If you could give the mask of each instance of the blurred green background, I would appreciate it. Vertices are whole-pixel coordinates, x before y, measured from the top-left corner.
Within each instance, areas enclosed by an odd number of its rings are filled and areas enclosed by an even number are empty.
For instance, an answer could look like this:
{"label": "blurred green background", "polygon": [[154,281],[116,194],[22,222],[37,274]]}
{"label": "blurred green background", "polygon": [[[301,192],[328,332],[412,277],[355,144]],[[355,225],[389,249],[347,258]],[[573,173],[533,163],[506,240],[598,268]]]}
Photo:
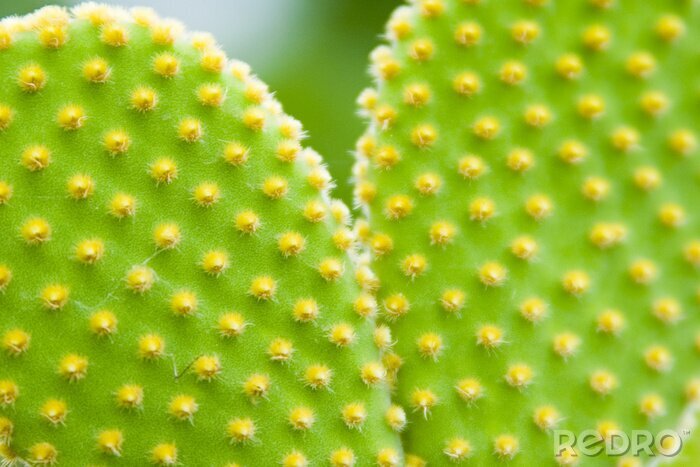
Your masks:
{"label": "blurred green background", "polygon": [[[324,155],[338,184],[334,194],[351,204],[349,181],[354,143],[362,131],[362,122],[356,117],[355,98],[363,88],[371,84],[367,69],[369,52],[378,42],[389,13],[402,1],[398,0],[125,0],[114,3],[123,6],[151,6],[163,16],[175,17],[185,22],[190,30],[205,30],[213,33],[230,56],[246,61],[276,94],[288,113],[302,121],[309,135],[307,143]],[[0,0],[0,16],[24,14],[47,4],[75,5],[80,1]]]}

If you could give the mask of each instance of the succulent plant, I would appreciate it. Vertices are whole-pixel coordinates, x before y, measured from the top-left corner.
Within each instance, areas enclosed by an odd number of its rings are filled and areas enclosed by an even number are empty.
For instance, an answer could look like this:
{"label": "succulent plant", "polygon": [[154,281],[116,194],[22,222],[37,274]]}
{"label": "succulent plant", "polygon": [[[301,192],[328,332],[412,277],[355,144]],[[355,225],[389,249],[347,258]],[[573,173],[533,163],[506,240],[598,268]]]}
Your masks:
{"label": "succulent plant", "polygon": [[21,465],[81,465],[117,461],[122,465],[267,465],[304,466],[310,463],[346,466],[392,460],[401,455],[398,438],[384,419],[391,402],[378,352],[373,343],[376,280],[366,268],[354,268],[351,257],[354,241],[346,206],[330,198],[331,179],[318,154],[300,144],[304,134],[300,123],[285,114],[265,86],[244,63],[229,60],[208,34],[187,33],[179,22],[160,18],[150,9],[125,10],[88,3],[71,10],[48,6],[27,17],[6,19],[0,25],[0,154],[0,442],[3,460]]}
{"label": "succulent plant", "polygon": [[[244,63],[228,59],[209,34],[186,32],[181,24],[140,7],[129,11],[88,2],[70,11],[53,6],[0,24],[0,280],[0,460],[15,465],[91,464],[350,466],[497,465],[640,465],[644,458],[676,449],[664,444],[638,457],[584,456],[575,448],[553,451],[553,430],[592,431],[602,441],[622,432],[685,427],[700,402],[698,311],[700,299],[700,239],[697,93],[694,88],[698,11],[692,1],[414,0],[396,10],[387,27],[389,42],[373,51],[371,68],[378,84],[357,99],[370,127],[357,143],[355,194],[364,217],[352,225],[349,209],[331,197],[332,179],[318,154],[302,145],[303,131]],[[695,462],[696,439],[677,464]]]}
{"label": "succulent plant", "polygon": [[403,436],[408,466],[442,465],[469,460],[475,466],[510,461],[509,465],[640,465],[642,458],[585,458],[571,448],[554,457],[552,429],[595,430],[602,440],[621,430],[675,428],[698,401],[700,219],[697,215],[700,174],[697,158],[698,104],[695,82],[698,11],[694,2],[644,2],[601,0],[562,2],[539,0],[492,2],[473,0],[417,0],[397,10],[388,24],[389,43],[374,50],[371,63],[378,87],[363,92],[358,102],[371,124],[358,144],[356,197],[369,218],[359,229],[374,257],[374,267],[383,284],[378,299],[397,342],[392,351],[402,363],[395,382],[395,402],[407,408],[409,422]]}

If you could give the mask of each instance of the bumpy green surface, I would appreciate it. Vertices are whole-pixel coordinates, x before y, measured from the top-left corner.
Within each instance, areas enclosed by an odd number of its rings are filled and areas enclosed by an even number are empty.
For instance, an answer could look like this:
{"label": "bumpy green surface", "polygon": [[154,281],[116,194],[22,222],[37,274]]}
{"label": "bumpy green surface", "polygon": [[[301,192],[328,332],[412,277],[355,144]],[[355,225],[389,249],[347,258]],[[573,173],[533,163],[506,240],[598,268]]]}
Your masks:
{"label": "bumpy green surface", "polygon": [[[316,154],[304,149],[286,152],[286,161],[277,155],[280,143],[294,147],[302,131],[243,64],[228,62],[209,37],[180,34],[178,23],[165,22],[144,9],[129,13],[87,5],[77,10],[78,19],[59,9],[45,9],[28,18],[6,21],[0,28],[0,119],[0,180],[12,189],[0,192],[0,264],[4,265],[0,293],[0,418],[4,456],[37,464],[182,465],[327,465],[336,451],[346,447],[355,454],[335,457],[335,465],[369,465],[401,455],[398,441],[383,419],[390,397],[385,383],[366,384],[361,377],[361,367],[380,358],[372,341],[373,320],[357,315],[352,303],[364,293],[357,284],[347,248],[346,208],[329,200],[327,174]],[[31,171],[21,161],[26,148],[43,144],[52,156],[49,166]],[[154,280],[151,288],[140,294],[130,289],[127,274],[137,265],[151,268]],[[173,248],[157,247],[153,230],[163,223],[175,223],[182,235]],[[91,265],[76,259],[76,248],[85,239],[97,239],[103,243],[104,253]],[[142,386],[143,402],[132,410],[118,406],[118,389],[125,384]],[[136,198],[135,214],[120,219],[110,213],[110,204],[118,192]],[[166,343],[161,357],[148,360],[140,355],[139,339],[153,333]],[[298,231],[306,246],[299,254],[285,257],[277,246],[281,234]],[[132,92],[145,85],[157,94],[157,105],[150,111],[138,111],[131,103]],[[218,320],[225,313],[240,313],[246,324],[239,336],[223,337]],[[214,275],[203,270],[203,255],[212,250],[227,252],[229,267]],[[236,443],[227,431],[229,421],[250,418],[255,425],[255,435]],[[311,365],[325,365],[333,372],[328,387],[312,388],[304,376]],[[84,64],[101,57],[109,66],[109,78],[91,83],[83,73]],[[46,220],[52,232],[41,241],[23,236],[25,223],[34,217]],[[224,98],[222,105],[206,106],[197,99],[201,84],[218,84]],[[112,130],[123,130],[131,141],[127,151],[109,153],[103,139]],[[273,361],[268,351],[275,338],[289,339],[295,349],[288,361]],[[197,306],[177,315],[170,306],[174,292],[189,291],[196,295]],[[205,181],[217,184],[221,196],[210,206],[199,205],[195,188]],[[292,429],[289,412],[298,406],[311,409],[315,423],[307,429]],[[316,300],[319,315],[305,323],[295,319],[293,309],[300,299]],[[152,163],[168,157],[177,165],[177,176],[159,181],[152,177]],[[271,175],[285,178],[289,190],[276,200],[262,193],[265,182]],[[78,173],[90,176],[93,184],[82,199],[73,198],[68,180]],[[176,416],[168,407],[175,395],[193,396],[198,410]],[[248,160],[237,166],[224,160],[224,149],[233,141],[246,148]],[[41,296],[47,285],[57,284],[70,291],[66,302],[49,304]],[[260,220],[254,232],[240,232],[234,223],[242,211],[254,211]],[[355,401],[364,405],[365,419],[350,427],[341,411]],[[158,75],[157,55],[171,53],[178,65],[173,77]],[[45,73],[45,84],[37,93],[21,70],[35,64]],[[347,345],[331,342],[332,327],[343,322],[355,329]],[[277,287],[271,297],[254,296],[256,278],[271,277]],[[73,354],[87,359],[87,371],[61,368],[62,358]],[[90,324],[94,313],[108,309],[117,320],[116,327]],[[97,444],[102,430],[120,430],[123,444]],[[207,376],[196,361],[200,356],[216,356],[220,366]],[[67,412],[41,413],[43,405],[52,398],[64,402]],[[68,104],[82,108],[83,116],[72,120],[58,114]],[[252,374],[268,376],[270,386],[246,387]],[[329,257],[344,267],[337,276],[321,263]],[[180,124],[190,117],[201,129],[185,135]],[[316,223],[308,220],[308,203],[316,203]],[[177,457],[171,448],[152,451],[163,442],[177,447]]]}
{"label": "bumpy green surface", "polygon": [[[554,459],[550,429],[541,429],[533,422],[537,408],[552,405],[558,415],[551,418],[555,427],[576,431],[614,427],[621,430],[674,428],[689,401],[698,400],[690,379],[698,374],[698,257],[692,244],[700,235],[699,200],[700,180],[695,138],[698,130],[697,47],[700,14],[694,1],[499,1],[417,0],[397,11],[388,28],[390,42],[372,55],[379,88],[365,92],[359,100],[372,125],[359,144],[357,194],[369,217],[371,233],[365,232],[382,285],[379,297],[397,340],[394,349],[405,361],[398,374],[395,398],[410,414],[403,441],[414,465],[447,465],[454,461],[472,465],[553,465],[557,462],[585,465],[638,465],[635,459],[604,458]],[[539,297],[548,307],[538,324],[525,319],[519,308],[531,297]],[[566,292],[563,282],[567,272],[584,271],[591,283],[580,295]],[[609,372],[618,383],[606,396],[593,391],[589,379],[600,369]],[[596,119],[583,116],[578,102],[591,93],[603,98],[605,110]],[[483,388],[482,397],[470,403],[455,389],[462,378],[475,378]],[[531,152],[533,165],[522,173],[507,166],[510,152],[520,147]],[[531,259],[521,259],[511,252],[512,242],[526,234],[538,245]],[[544,194],[553,208],[539,220],[525,211],[528,198]],[[562,160],[560,149],[566,140],[580,140],[587,154],[579,162]],[[618,333],[603,332],[598,319],[608,309],[617,309],[624,322]],[[518,363],[532,370],[532,380],[518,388],[505,375]],[[590,177],[600,177],[609,188],[607,196],[585,195],[583,186]],[[458,93],[453,80],[466,71],[479,79],[479,90],[469,95],[465,84]],[[442,245],[429,234],[437,221],[453,226],[455,235]],[[466,296],[464,306],[449,309],[440,302],[445,290],[459,290]],[[565,54],[576,54],[581,73],[559,73],[556,64]],[[583,42],[596,43],[592,25],[607,27],[611,39],[598,52]],[[469,154],[477,157],[485,170],[463,174],[458,171],[460,160]],[[491,261],[501,266],[504,280],[481,280],[480,269]],[[655,188],[635,180],[640,166],[659,174],[661,183]],[[480,118],[495,117],[499,130],[490,138],[478,135]],[[526,121],[526,109],[541,104],[551,119]],[[527,73],[521,82],[512,71],[503,75],[502,68],[509,61],[519,61]],[[531,21],[539,34],[531,41],[516,26],[521,20]],[[627,151],[620,135],[612,142],[612,134],[622,126],[633,129]],[[497,327],[491,345],[478,339],[485,324]],[[441,183],[434,193],[418,180],[427,173]],[[563,344],[580,343],[559,353],[554,348],[557,337],[567,333]],[[397,315],[395,294],[402,294],[410,305]],[[474,211],[471,203],[482,197],[495,205]],[[436,333],[442,344],[429,348],[425,334]],[[668,357],[667,365],[645,361],[648,351],[652,357]],[[655,114],[654,102],[668,101],[668,108]],[[662,101],[642,97],[653,90],[663,94]],[[641,258],[652,262],[636,266],[636,282],[629,270]],[[430,391],[431,400],[417,398],[416,389]],[[643,409],[641,399],[650,394],[657,396]],[[409,255],[414,255],[413,272],[406,270]],[[471,44],[470,32],[479,29],[478,39]],[[656,65],[643,73],[649,56]],[[675,223],[674,208],[685,212]],[[609,224],[593,234],[594,225]],[[601,188],[600,180],[587,188]]]}

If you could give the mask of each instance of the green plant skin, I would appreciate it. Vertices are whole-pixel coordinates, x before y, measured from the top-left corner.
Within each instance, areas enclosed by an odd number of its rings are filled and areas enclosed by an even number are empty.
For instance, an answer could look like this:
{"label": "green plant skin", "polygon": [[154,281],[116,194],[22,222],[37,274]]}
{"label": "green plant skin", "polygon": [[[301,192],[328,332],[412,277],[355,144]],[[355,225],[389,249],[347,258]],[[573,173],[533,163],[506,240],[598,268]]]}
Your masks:
{"label": "green plant skin", "polygon": [[[695,210],[699,186],[697,153],[682,157],[668,147],[669,133],[680,128],[698,131],[694,49],[699,12],[692,2],[642,2],[619,0],[610,9],[598,9],[586,1],[548,2],[540,8],[519,0],[474,2],[418,0],[398,11],[388,30],[390,38],[403,17],[411,32],[373,55],[375,71],[394,58],[401,70],[390,80],[378,73],[378,89],[360,98],[371,121],[356,168],[359,203],[364,205],[372,235],[365,236],[371,250],[374,234],[387,234],[393,241],[393,250],[375,258],[373,266],[383,281],[379,301],[401,292],[412,305],[404,316],[388,320],[397,341],[394,350],[405,360],[397,379],[395,401],[408,409],[410,422],[403,438],[405,450],[436,466],[452,464],[444,451],[450,438],[461,437],[472,447],[465,465],[555,465],[550,430],[540,430],[532,420],[535,408],[552,404],[561,416],[557,427],[580,432],[610,419],[623,430],[674,428],[688,401],[684,388],[698,371],[698,269],[684,260],[684,248],[700,235],[700,221]],[[602,250],[588,240],[594,223],[621,222],[628,231],[623,244]],[[653,33],[658,18],[668,12],[679,16],[686,25],[686,35],[667,45]],[[625,71],[625,60],[638,49],[650,52],[658,63],[655,71],[647,80],[633,77]],[[594,53],[582,45],[582,32],[591,24],[606,24],[613,33],[609,48]],[[640,96],[649,89],[663,91],[672,103],[670,111],[654,119],[640,110]],[[626,328],[616,337],[597,331],[596,317],[605,309],[618,308],[625,316]],[[666,325],[651,313],[654,301],[672,296],[683,308],[683,321]],[[646,164],[658,168],[664,180],[660,188],[647,194],[633,184],[633,171]],[[612,147],[609,135],[623,124],[637,129],[641,143],[626,155]],[[604,115],[591,122],[577,114],[577,99],[589,93],[599,94],[607,104]],[[567,80],[556,74],[554,63],[563,53],[577,53],[585,67],[579,79]],[[653,260],[659,276],[648,286],[633,283],[627,269],[639,257]],[[591,288],[579,297],[566,293],[561,284],[565,272],[578,269],[589,273]],[[568,138],[578,139],[588,147],[588,157],[578,165],[565,164],[556,153]],[[518,313],[522,301],[536,295],[548,304],[548,313],[541,323],[531,324]],[[592,391],[588,378],[599,368],[615,374],[620,386],[605,398]],[[590,176],[604,177],[612,186],[608,198],[596,203],[581,195],[582,184]],[[645,364],[644,353],[653,345],[664,345],[674,359],[669,371],[657,372]],[[536,221],[524,211],[527,198],[540,193],[549,196],[554,208],[551,217]],[[687,214],[686,224],[676,229],[663,226],[657,214],[663,203],[682,204]],[[468,153],[480,156],[489,169],[477,180],[468,180],[457,172],[458,161]],[[534,168],[521,175],[505,166],[508,153],[515,148],[528,148],[535,157]],[[510,27],[523,18],[538,23],[541,34],[526,47],[512,39]],[[458,95],[451,84],[456,75],[467,70],[480,76],[481,91],[470,97]],[[465,48],[454,41],[457,25],[468,20],[482,26],[481,43]],[[512,255],[509,245],[519,235],[531,235],[540,247],[536,257],[528,262]],[[499,80],[499,70],[507,60],[518,60],[527,67],[527,79],[512,87]],[[497,260],[509,273],[501,286],[485,286],[478,277],[479,267]],[[552,114],[551,124],[539,129],[528,126],[522,118],[527,106],[544,103]],[[495,216],[484,223],[470,220],[469,204],[481,195],[495,201]],[[553,350],[553,338],[563,332],[572,332],[582,341],[576,353],[564,359]],[[535,374],[530,385],[518,390],[503,377],[515,363],[526,363]],[[454,388],[465,377],[478,378],[485,391],[482,398],[469,405]],[[451,244],[433,245],[428,232],[435,221],[450,221],[457,229]],[[640,399],[651,392],[663,397],[666,413],[649,420],[640,412]],[[453,287],[466,293],[466,304],[459,313],[448,313],[440,304],[441,293]],[[476,120],[491,115],[500,121],[500,135],[485,141],[472,133]],[[493,440],[502,433],[517,437],[520,448],[512,460],[499,458]],[[502,344],[491,350],[477,343],[477,334],[484,324],[495,324],[503,333]],[[414,204],[412,213],[397,221],[387,215],[390,198],[406,194]],[[435,359],[422,355],[417,342],[427,332],[440,334],[444,347]],[[406,86],[418,83],[430,88],[429,103],[415,108],[404,101]],[[439,175],[443,185],[435,196],[420,195],[414,183],[425,172]],[[424,149],[411,142],[412,133],[418,124],[431,124],[438,138]],[[432,390],[439,402],[429,410],[411,409],[415,388]],[[402,268],[403,260],[414,253],[428,261],[424,272],[413,279]],[[427,38],[433,45],[433,58],[421,62],[411,57],[412,43]],[[392,168],[379,167],[379,149],[392,145],[402,157]],[[618,458],[579,458],[579,465],[616,465]],[[384,125],[377,117],[389,105],[396,113],[394,122]],[[445,11],[433,17],[421,13],[435,4]],[[637,465],[627,458],[618,465]],[[412,465],[423,465],[417,457]]]}
{"label": "green plant skin", "polygon": [[[380,449],[390,448],[400,455],[398,440],[383,420],[390,396],[385,384],[369,386],[360,379],[360,367],[380,358],[372,342],[373,320],[358,317],[351,304],[363,291],[355,282],[351,257],[336,247],[330,236],[345,224],[343,206],[330,203],[327,190],[312,187],[305,178],[321,164],[304,149],[294,163],[282,162],[275,155],[287,117],[275,110],[279,105],[268,96],[263,104],[265,128],[254,132],[242,123],[244,111],[257,106],[243,95],[253,76],[233,77],[227,64],[223,72],[208,72],[200,66],[201,55],[184,35],[171,46],[154,45],[148,28],[124,21],[130,40],[126,47],[113,47],[100,42],[101,29],[84,20],[70,18],[66,43],[54,51],[41,45],[34,31],[14,33],[12,46],[0,51],[0,103],[13,108],[14,118],[0,136],[0,178],[12,186],[14,195],[0,207],[0,262],[12,271],[12,279],[0,294],[0,336],[16,328],[32,335],[28,349],[15,356],[6,345],[0,359],[0,380],[12,380],[20,389],[14,403],[0,405],[0,414],[14,424],[10,447],[3,447],[4,455],[32,461],[31,445],[47,441],[57,449],[59,465],[141,465],[156,462],[151,451],[158,443],[174,443],[178,450],[177,462],[183,465],[280,465],[288,454],[298,449],[312,464],[327,464],[333,452],[345,446],[353,451],[358,465],[373,465]],[[28,245],[19,233],[22,225],[33,216],[43,217],[52,227],[51,239],[40,245]],[[37,93],[22,92],[17,80],[19,69],[32,62],[41,65],[47,76],[46,86]],[[30,144],[44,144],[52,151],[52,164],[33,173],[19,163],[23,150]],[[140,295],[126,288],[125,276],[135,264],[153,268],[157,279],[150,290]],[[89,358],[86,377],[72,383],[57,373],[60,359],[71,352]],[[94,265],[81,264],[73,255],[77,243],[90,237],[104,240],[105,256]],[[123,384],[140,384],[145,392],[142,409],[129,411],[116,406],[115,391]],[[152,230],[162,222],[177,222],[183,237],[175,249],[157,249]],[[151,332],[162,336],[166,345],[164,357],[150,362],[139,357],[138,338]],[[56,282],[70,288],[69,302],[59,310],[47,310],[39,300],[43,288]],[[89,316],[101,309],[111,310],[118,319],[117,332],[101,338],[90,331]],[[175,316],[169,305],[173,292],[185,289],[196,293],[199,305],[194,316]],[[228,421],[250,416],[257,428],[253,441],[232,444],[226,430]],[[158,92],[158,106],[151,112],[139,113],[128,104],[133,89],[146,85]],[[119,191],[137,197],[135,216],[119,220],[108,213],[109,200]],[[82,105],[87,117],[79,129],[67,132],[57,124],[57,112],[67,104]],[[307,366],[325,363],[334,373],[329,389],[312,390],[303,380]],[[171,157],[178,165],[178,177],[170,183],[157,183],[149,174],[149,164],[161,157]],[[172,397],[181,394],[193,395],[199,407],[191,421],[178,419],[167,412]],[[239,337],[222,338],[217,327],[221,313],[241,312],[248,325]],[[86,61],[100,56],[110,64],[111,76],[103,85],[86,81],[81,72]],[[231,267],[219,275],[205,274],[199,262],[208,250],[227,250]],[[296,257],[285,258],[277,248],[279,235],[292,230],[302,233],[307,247]],[[119,458],[99,451],[96,436],[104,429],[121,429],[124,439]],[[70,197],[66,187],[68,179],[81,172],[94,178],[94,195],[80,201]],[[227,91],[221,107],[206,107],[198,102],[196,92],[202,83],[218,83]],[[132,143],[125,154],[111,156],[102,144],[106,131],[125,129]],[[222,198],[210,208],[196,205],[191,190],[206,181],[218,183]],[[180,60],[180,72],[169,80],[153,72],[154,55],[169,51]],[[291,312],[296,302],[303,298],[315,298],[321,310],[314,323],[296,323]],[[198,381],[193,363],[201,355],[217,355],[222,372],[210,381]],[[64,399],[69,409],[64,421],[54,426],[39,414],[41,406],[50,398]],[[364,401],[368,417],[360,430],[347,427],[340,413],[345,404]],[[288,421],[290,409],[306,405],[314,411],[316,422],[308,432],[293,430]],[[356,341],[343,349],[328,340],[329,328],[343,321],[355,327]],[[248,293],[254,278],[268,275],[276,280],[277,290],[273,300],[260,300]],[[271,362],[267,347],[277,337],[292,340],[295,351],[289,362]],[[222,160],[224,146],[234,140],[249,148],[249,161],[237,168]],[[287,178],[289,194],[275,201],[263,194],[260,187],[271,174]],[[178,124],[188,115],[201,121],[202,139],[191,143],[178,139]],[[262,220],[254,234],[244,234],[233,228],[237,213],[253,209]],[[252,398],[244,392],[244,382],[253,374],[269,375],[270,387],[264,397]],[[343,277],[329,281],[319,275],[319,262],[331,256],[345,265]],[[301,215],[308,201],[320,201],[326,212],[325,220],[312,224]]]}

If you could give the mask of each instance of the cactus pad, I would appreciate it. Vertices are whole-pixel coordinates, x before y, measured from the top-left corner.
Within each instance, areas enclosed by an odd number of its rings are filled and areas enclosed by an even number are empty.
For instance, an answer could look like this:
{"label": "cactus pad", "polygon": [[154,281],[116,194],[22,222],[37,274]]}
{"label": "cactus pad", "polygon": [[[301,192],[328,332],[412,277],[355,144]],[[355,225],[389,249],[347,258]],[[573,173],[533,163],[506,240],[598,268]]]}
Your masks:
{"label": "cactus pad", "polygon": [[89,3],[70,11],[51,6],[28,16],[0,21],[0,332],[0,458],[18,465],[145,465],[367,465],[396,465],[401,454],[397,438],[384,418],[390,403],[384,369],[373,341],[374,277],[365,269],[354,269],[349,255],[354,245],[346,207],[328,197],[331,180],[318,154],[301,146],[301,124],[285,115],[264,84],[242,63],[229,60],[208,34],[187,34],[179,22],[160,18],[148,9],[123,10]]}
{"label": "cactus pad", "polygon": [[397,10],[388,25],[389,43],[374,50],[371,67],[379,85],[362,93],[358,102],[371,125],[358,144],[356,197],[369,218],[358,230],[374,256],[374,268],[383,281],[378,300],[397,341],[390,360],[402,363],[395,384],[395,399],[410,415],[403,437],[408,465],[497,465],[501,460],[511,465],[640,465],[637,458],[584,457],[572,449],[555,458],[551,430],[594,430],[602,440],[617,431],[673,429],[699,399],[700,227],[700,176],[698,158],[697,29],[700,17],[696,2],[615,0],[546,1],[415,0]]}

